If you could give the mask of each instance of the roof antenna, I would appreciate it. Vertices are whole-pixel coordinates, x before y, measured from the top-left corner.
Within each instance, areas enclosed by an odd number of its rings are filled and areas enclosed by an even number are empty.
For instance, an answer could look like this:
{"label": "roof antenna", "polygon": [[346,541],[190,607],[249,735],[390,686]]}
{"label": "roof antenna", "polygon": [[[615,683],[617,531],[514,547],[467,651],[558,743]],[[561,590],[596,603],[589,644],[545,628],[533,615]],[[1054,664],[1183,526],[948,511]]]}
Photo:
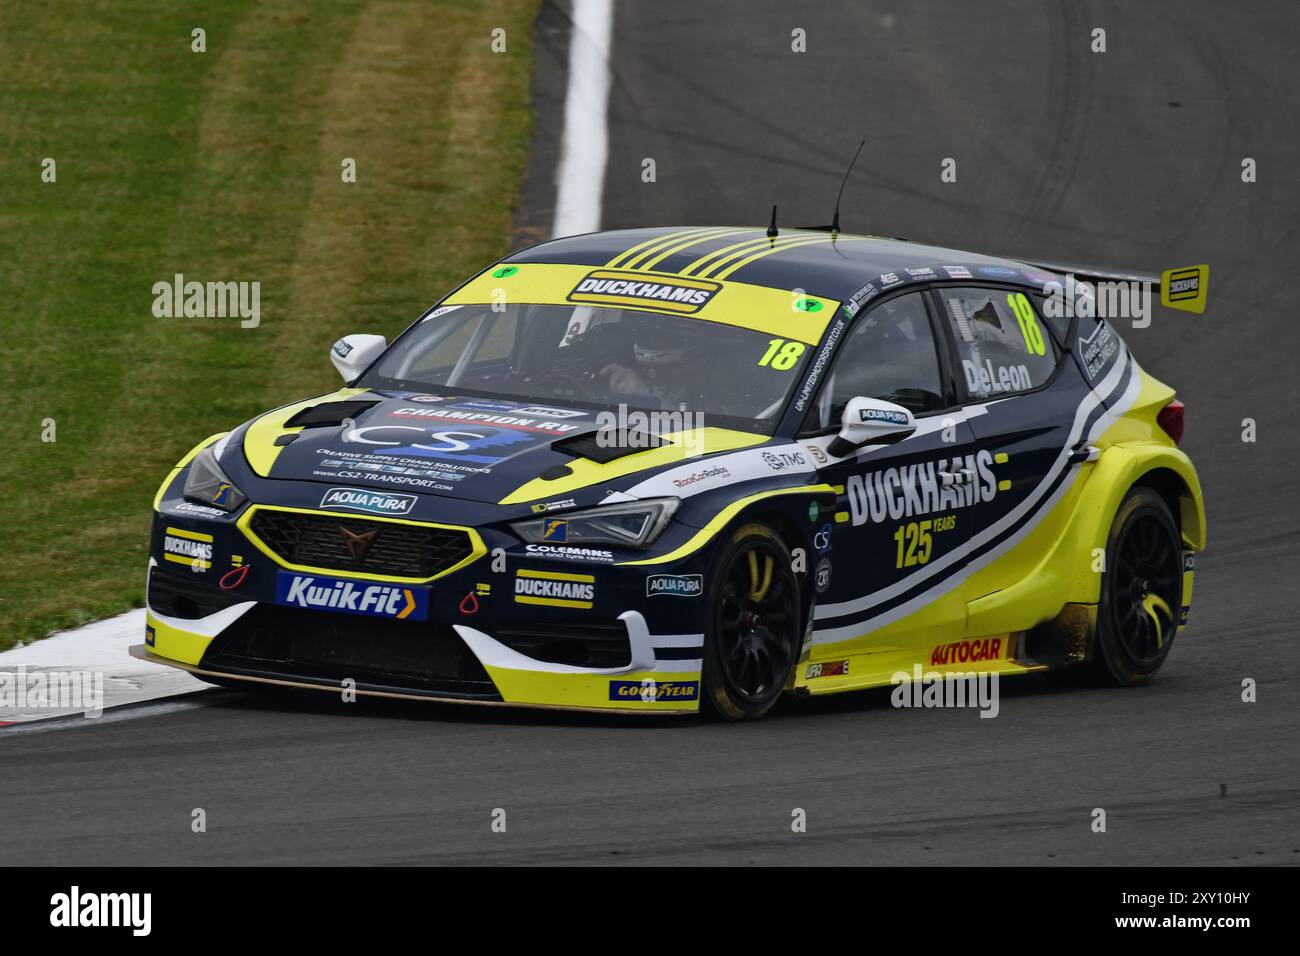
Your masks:
{"label": "roof antenna", "polygon": [[860,143],[858,148],[843,178],[836,201],[834,209],[832,223],[830,229],[833,236],[838,236],[840,229],[840,203],[844,189],[848,179],[865,144],[865,138]]}
{"label": "roof antenna", "polygon": [[775,204],[772,208],[771,221],[769,226],[766,231],[766,234],[769,239],[775,239],[779,234],[776,222],[777,211],[777,207]]}

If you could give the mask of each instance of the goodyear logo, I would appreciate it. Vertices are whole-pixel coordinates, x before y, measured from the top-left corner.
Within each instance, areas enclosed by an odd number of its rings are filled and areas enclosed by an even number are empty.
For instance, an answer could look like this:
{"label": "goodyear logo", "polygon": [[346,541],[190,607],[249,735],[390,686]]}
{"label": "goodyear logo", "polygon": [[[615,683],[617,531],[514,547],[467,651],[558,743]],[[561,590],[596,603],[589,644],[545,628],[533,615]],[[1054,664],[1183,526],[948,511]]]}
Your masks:
{"label": "goodyear logo", "polygon": [[656,681],[652,679],[638,680],[611,681],[609,689],[609,701],[639,701],[649,703],[698,700],[699,681]]}
{"label": "goodyear logo", "polygon": [[568,521],[565,519],[543,519],[542,540],[548,542],[565,542],[567,539],[567,531]]}
{"label": "goodyear logo", "polygon": [[678,277],[660,277],[652,274],[609,270],[596,270],[584,277],[567,297],[570,302],[609,305],[637,306],[685,314],[695,314],[706,305],[722,287],[719,283]]}
{"label": "goodyear logo", "polygon": [[588,609],[592,607],[595,595],[595,579],[592,575],[520,569],[516,574],[514,599],[516,603],[571,608]]}
{"label": "goodyear logo", "polygon": [[1164,271],[1161,276],[1161,304],[1168,308],[1190,311],[1199,314],[1204,311],[1208,289],[1208,263],[1195,266],[1179,268]]}
{"label": "goodyear logo", "polygon": [[414,588],[395,585],[359,582],[316,575],[280,571],[277,576],[276,604],[307,609],[348,613],[402,620],[425,620],[428,616],[430,591],[425,588]]}

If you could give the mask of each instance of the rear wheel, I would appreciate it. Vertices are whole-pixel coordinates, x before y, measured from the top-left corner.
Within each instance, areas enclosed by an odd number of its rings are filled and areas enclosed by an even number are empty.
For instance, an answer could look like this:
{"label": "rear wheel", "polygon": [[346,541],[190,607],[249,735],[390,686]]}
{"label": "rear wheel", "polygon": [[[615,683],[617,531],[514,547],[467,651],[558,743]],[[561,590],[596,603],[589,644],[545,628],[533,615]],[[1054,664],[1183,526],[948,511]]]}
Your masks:
{"label": "rear wheel", "polygon": [[1167,504],[1154,490],[1141,486],[1131,489],[1118,510],[1112,526],[1106,550],[1106,562],[1099,605],[1094,670],[1125,686],[1145,683],[1153,677],[1168,654],[1177,630],[1182,591],[1182,563],[1181,538]]}
{"label": "rear wheel", "polygon": [[715,714],[730,720],[756,719],[766,713],[778,699],[798,658],[800,637],[800,603],[798,582],[793,572],[790,552],[778,535],[765,525],[750,524],[737,528],[718,555],[709,578],[710,620],[705,642],[702,698]]}

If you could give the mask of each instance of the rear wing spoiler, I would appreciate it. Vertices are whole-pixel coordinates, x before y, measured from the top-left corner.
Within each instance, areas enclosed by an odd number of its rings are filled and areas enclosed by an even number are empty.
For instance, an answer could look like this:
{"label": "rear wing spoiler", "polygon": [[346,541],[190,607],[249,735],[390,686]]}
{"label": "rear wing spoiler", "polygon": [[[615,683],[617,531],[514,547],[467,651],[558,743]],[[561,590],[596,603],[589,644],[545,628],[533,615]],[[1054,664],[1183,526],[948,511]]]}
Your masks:
{"label": "rear wing spoiler", "polygon": [[1084,282],[1094,287],[1103,283],[1143,283],[1159,289],[1161,304],[1166,307],[1200,314],[1204,311],[1208,289],[1208,264],[1173,268],[1158,274],[1142,272],[1125,272],[1085,265],[1034,261],[1026,261],[1035,268],[1062,275],[1072,275],[1076,282]]}

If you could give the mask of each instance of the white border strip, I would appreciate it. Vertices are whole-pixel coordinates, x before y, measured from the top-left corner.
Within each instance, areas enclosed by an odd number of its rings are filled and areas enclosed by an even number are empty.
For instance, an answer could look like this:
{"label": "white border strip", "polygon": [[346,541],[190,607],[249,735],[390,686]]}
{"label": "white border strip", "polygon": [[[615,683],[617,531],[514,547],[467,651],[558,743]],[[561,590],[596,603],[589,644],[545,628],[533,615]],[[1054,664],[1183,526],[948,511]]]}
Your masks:
{"label": "white border strip", "polygon": [[612,0],[574,0],[572,20],[562,146],[556,181],[557,191],[553,236],[558,237],[597,231],[600,227],[603,185],[608,152],[607,108],[610,83],[608,63],[613,21]]}

